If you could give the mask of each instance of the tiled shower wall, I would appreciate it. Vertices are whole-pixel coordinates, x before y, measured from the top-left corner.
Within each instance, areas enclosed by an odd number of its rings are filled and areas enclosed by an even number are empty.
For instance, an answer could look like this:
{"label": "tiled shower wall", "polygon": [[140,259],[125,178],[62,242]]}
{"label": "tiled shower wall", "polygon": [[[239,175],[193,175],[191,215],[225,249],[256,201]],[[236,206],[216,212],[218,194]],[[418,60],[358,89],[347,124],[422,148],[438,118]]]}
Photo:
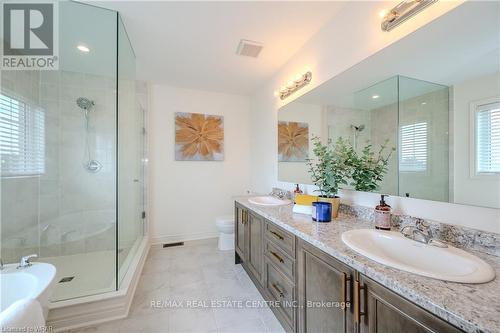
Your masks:
{"label": "tiled shower wall", "polygon": [[[88,74],[64,71],[4,71],[2,75],[2,91],[14,97],[19,97],[30,103],[41,106],[45,112],[45,173],[39,176],[2,178],[1,201],[2,260],[9,262],[17,261],[20,256],[35,252],[44,257],[72,254],[114,247],[115,167],[116,108],[115,79]],[[103,167],[97,174],[89,173],[83,168],[86,135],[84,113],[76,104],[77,97],[85,97],[95,101],[95,106],[90,114],[89,141],[90,151]],[[88,211],[99,212],[101,220],[83,225],[82,220],[86,220],[85,215]],[[97,237],[86,237],[102,230],[106,232],[96,244]]]}
{"label": "tiled shower wall", "polygon": [[410,193],[411,197],[431,200],[449,202],[449,137],[448,133],[449,127],[449,120],[448,89],[441,89],[399,102],[399,126],[426,121],[428,130],[428,146],[427,167],[426,171],[418,172],[400,172],[399,177],[399,196],[405,196],[405,193]]}
{"label": "tiled shower wall", "polygon": [[[17,254],[15,248],[20,247],[35,248],[38,243],[38,225],[40,190],[40,177],[22,177],[20,178],[1,178],[1,214],[0,218],[1,234],[1,256],[4,262],[17,261],[22,252]],[[1,83],[2,93],[10,93],[13,97],[22,95],[27,102],[38,104],[40,92],[40,73],[36,71],[2,71],[1,76]],[[24,239],[20,238],[15,238],[20,230],[30,230],[30,235]]]}
{"label": "tiled shower wall", "polygon": [[[397,146],[397,135],[394,133],[397,131],[398,113],[397,104],[393,104],[372,110],[360,109],[340,108],[331,106],[327,107],[328,113],[329,135],[334,141],[339,137],[346,139],[353,145],[354,139],[354,132],[350,125],[365,125],[364,131],[359,132],[357,136],[357,151],[359,152],[369,143],[373,145],[372,150],[378,152],[380,146],[388,140],[386,149],[384,155],[389,153],[390,149]],[[393,153],[389,161],[388,170],[381,183],[379,192],[384,193],[392,193],[394,194],[398,192],[398,179],[397,154]]]}

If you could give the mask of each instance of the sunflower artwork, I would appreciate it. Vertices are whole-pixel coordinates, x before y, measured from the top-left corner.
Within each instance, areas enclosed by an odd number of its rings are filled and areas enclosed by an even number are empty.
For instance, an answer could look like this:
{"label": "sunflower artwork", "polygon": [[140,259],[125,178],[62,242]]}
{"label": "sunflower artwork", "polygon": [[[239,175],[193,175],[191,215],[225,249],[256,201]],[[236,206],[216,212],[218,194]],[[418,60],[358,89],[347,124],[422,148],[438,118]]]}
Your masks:
{"label": "sunflower artwork", "polygon": [[302,162],[307,161],[309,149],[309,131],[307,123],[292,122],[284,121],[278,121],[278,160],[281,162]]}
{"label": "sunflower artwork", "polygon": [[223,117],[221,116],[200,114],[196,113],[175,113],[175,159],[178,161],[222,161],[224,158],[224,134]]}

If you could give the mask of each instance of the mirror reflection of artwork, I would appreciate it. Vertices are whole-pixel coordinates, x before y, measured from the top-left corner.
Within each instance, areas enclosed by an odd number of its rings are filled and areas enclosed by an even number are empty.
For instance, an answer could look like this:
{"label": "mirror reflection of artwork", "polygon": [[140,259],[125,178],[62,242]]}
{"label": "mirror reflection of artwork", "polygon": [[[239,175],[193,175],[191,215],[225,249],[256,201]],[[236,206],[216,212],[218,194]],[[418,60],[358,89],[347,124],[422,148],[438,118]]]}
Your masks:
{"label": "mirror reflection of artwork", "polygon": [[[365,163],[355,165],[357,181],[347,184],[341,189],[376,192],[396,196],[480,206],[500,209],[500,104],[500,55],[498,23],[499,19],[498,2],[467,2],[430,23],[418,31],[407,36],[281,107],[278,113],[278,121],[302,121],[309,124],[310,131],[326,142],[345,138]],[[283,182],[311,184],[312,180],[305,163],[278,163],[278,179]],[[388,160],[382,177],[375,176],[375,182],[367,184],[365,180],[373,178],[372,168],[377,165],[372,162],[384,144],[388,149],[397,148]],[[371,144],[371,151],[363,155],[363,148]],[[460,25],[465,16],[471,24]],[[429,49],[440,51],[428,53]],[[312,150],[309,157],[314,157]]]}
{"label": "mirror reflection of artwork", "polygon": [[304,162],[308,158],[309,144],[309,131],[308,124],[304,123],[284,121],[278,121],[278,160],[281,162]]}
{"label": "mirror reflection of artwork", "polygon": [[175,113],[175,125],[176,129],[175,136],[175,159],[179,161],[222,161],[224,158],[224,135],[223,116],[209,115],[194,113]]}

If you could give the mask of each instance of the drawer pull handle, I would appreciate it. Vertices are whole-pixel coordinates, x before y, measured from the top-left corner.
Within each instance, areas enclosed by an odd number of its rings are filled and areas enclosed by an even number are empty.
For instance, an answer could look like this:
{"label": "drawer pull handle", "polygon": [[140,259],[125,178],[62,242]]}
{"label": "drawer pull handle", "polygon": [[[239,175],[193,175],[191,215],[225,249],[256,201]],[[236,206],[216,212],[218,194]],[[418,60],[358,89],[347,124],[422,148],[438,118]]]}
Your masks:
{"label": "drawer pull handle", "polygon": [[284,297],[284,293],[281,291],[277,285],[273,283],[272,286],[279,294],[279,297],[282,298]]}
{"label": "drawer pull handle", "polygon": [[278,254],[273,251],[270,251],[270,252],[280,263],[284,263],[284,261]]}
{"label": "drawer pull handle", "polygon": [[284,240],[284,237],[278,233],[274,231],[271,230],[270,233],[274,235],[276,237],[281,240]]}
{"label": "drawer pull handle", "polygon": [[360,291],[365,289],[365,286],[361,286],[359,280],[355,280],[354,283],[354,319],[356,324],[360,324],[360,317],[366,314],[364,313],[366,312],[361,311],[361,302]]}
{"label": "drawer pull handle", "polygon": [[[341,278],[341,288],[342,294],[341,292],[342,299],[342,303],[345,305],[346,305],[347,301],[347,282],[350,281],[350,277],[344,272],[343,271]],[[343,309],[345,313],[347,307],[345,306],[344,305]]]}

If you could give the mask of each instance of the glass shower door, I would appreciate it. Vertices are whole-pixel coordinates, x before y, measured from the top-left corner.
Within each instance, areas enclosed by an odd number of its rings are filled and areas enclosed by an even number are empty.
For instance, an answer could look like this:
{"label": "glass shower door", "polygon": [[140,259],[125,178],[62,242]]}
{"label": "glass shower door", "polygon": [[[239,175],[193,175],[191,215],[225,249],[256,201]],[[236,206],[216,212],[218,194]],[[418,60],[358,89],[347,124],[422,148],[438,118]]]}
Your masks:
{"label": "glass shower door", "polygon": [[143,225],[144,199],[143,193],[144,177],[143,163],[144,159],[144,121],[143,112],[139,106],[136,95],[135,55],[122,21],[118,17],[118,140],[118,199],[117,203],[118,207],[117,214],[118,226],[117,263],[118,271],[117,278],[119,287],[138,248],[143,235]]}
{"label": "glass shower door", "polygon": [[[52,300],[59,301],[116,290],[116,104],[117,12],[71,1],[59,1],[59,70],[33,71],[2,71],[1,84],[1,112],[0,127],[4,128],[5,122],[9,123],[8,137],[0,136],[0,142],[2,161],[9,161],[8,166],[2,163],[1,186],[1,255],[4,262],[17,263],[21,256],[37,253],[40,261],[54,264],[57,268],[56,283]],[[5,149],[10,144],[15,146],[14,150]]]}
{"label": "glass shower door", "polygon": [[431,200],[448,202],[450,198],[449,189],[449,88],[443,85],[411,78],[399,76],[399,142],[398,146],[399,174],[399,195],[404,197],[423,198]]}

